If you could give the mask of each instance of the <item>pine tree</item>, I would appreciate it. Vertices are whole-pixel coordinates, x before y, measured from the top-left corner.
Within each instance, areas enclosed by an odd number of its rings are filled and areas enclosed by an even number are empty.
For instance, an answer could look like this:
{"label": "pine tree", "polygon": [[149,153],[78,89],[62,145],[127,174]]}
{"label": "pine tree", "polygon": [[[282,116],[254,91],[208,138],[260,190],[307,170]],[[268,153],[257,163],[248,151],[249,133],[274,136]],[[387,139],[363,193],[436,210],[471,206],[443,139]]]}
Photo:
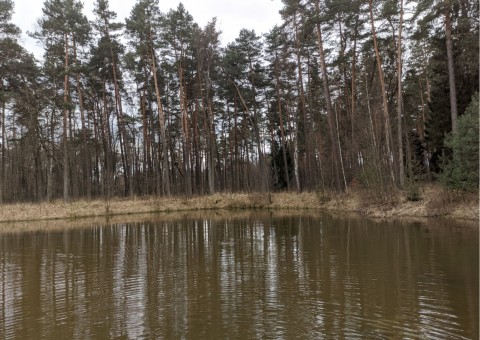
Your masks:
{"label": "pine tree", "polygon": [[[63,197],[64,201],[70,201],[70,176],[68,131],[73,127],[69,123],[72,107],[70,92],[70,81],[72,50],[72,42],[75,40],[78,44],[83,44],[87,41],[90,28],[87,18],[82,13],[83,6],[81,2],[74,0],[45,0],[43,10],[43,16],[39,19],[38,24],[39,30],[33,33],[34,37],[42,41],[46,47],[46,53],[45,58],[55,58],[60,61],[63,60],[63,71],[64,75],[63,90],[63,160],[62,164],[63,168]],[[74,137],[70,133],[70,138]]]}
{"label": "pine tree", "polygon": [[[159,46],[159,24],[161,21],[161,14],[158,5],[158,0],[140,0],[133,8],[130,16],[126,21],[126,31],[130,38],[130,42],[135,52],[139,57],[143,70],[147,73],[144,82],[152,82],[155,90],[156,109],[158,114],[159,136],[157,163],[157,194],[170,195],[170,176],[168,154],[168,144],[166,130],[166,123],[165,112],[163,107],[160,86],[158,68],[159,62],[156,50]],[[149,80],[150,75],[153,79]]]}
{"label": "pine tree", "polygon": [[[34,91],[40,91],[37,79],[39,73],[32,55],[19,45],[19,39],[20,29],[11,22],[13,11],[13,2],[9,0],[0,0],[0,7],[0,141],[0,204],[12,198],[11,194],[15,189],[19,194],[16,198],[25,199],[29,196],[25,190],[26,186],[19,183],[18,172],[23,171],[18,165],[21,161],[39,150],[32,147],[40,144],[39,137],[40,128],[38,114],[41,109]],[[25,138],[18,137],[13,132],[13,149],[7,145],[7,130],[16,131],[16,125],[27,128],[25,133],[30,139],[28,144]],[[31,185],[34,180],[29,176],[25,176],[25,180],[34,190],[31,196],[41,200],[42,193],[38,186]],[[6,170],[8,165],[19,168],[16,173],[12,171],[8,179]],[[7,128],[9,111],[12,113],[11,126]]]}
{"label": "pine tree", "polygon": [[478,191],[479,175],[479,96],[477,92],[472,99],[464,114],[459,118],[457,130],[448,135],[445,141],[445,146],[452,149],[452,158],[447,160],[443,167],[443,172],[440,179],[447,188],[466,191]]}
{"label": "pine tree", "polygon": [[98,0],[94,11],[97,17],[94,26],[100,35],[98,46],[94,51],[101,56],[96,58],[98,63],[98,67],[108,62],[107,79],[114,87],[115,108],[120,140],[120,145],[123,173],[125,181],[125,195],[133,196],[134,192],[133,184],[132,163],[132,152],[127,131],[126,120],[128,119],[123,112],[123,106],[121,93],[123,86],[120,57],[123,52],[124,48],[118,39],[119,31],[124,26],[120,23],[114,22],[117,14],[109,10],[109,4],[107,0]]}
{"label": "pine tree", "polygon": [[161,23],[161,39],[164,44],[164,48],[173,60],[173,67],[176,71],[176,76],[178,80],[178,97],[180,117],[180,130],[182,150],[183,156],[181,162],[186,194],[191,195],[193,191],[192,154],[192,136],[191,131],[197,127],[192,125],[192,115],[190,115],[192,99],[190,95],[191,91],[188,85],[194,81],[189,79],[194,71],[193,62],[193,37],[194,31],[198,29],[198,25],[194,23],[193,18],[180,2],[176,10],[171,10],[166,14]]}

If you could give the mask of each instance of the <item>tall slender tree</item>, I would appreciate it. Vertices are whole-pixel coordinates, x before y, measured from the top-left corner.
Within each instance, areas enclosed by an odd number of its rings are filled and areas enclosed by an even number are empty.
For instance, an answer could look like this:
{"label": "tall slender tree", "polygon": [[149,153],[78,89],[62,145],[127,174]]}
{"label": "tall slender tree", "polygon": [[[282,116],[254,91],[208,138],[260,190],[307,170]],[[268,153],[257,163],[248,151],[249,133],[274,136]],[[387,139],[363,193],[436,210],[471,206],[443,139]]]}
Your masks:
{"label": "tall slender tree", "polygon": [[[68,135],[69,127],[69,117],[73,110],[70,98],[70,76],[72,48],[72,43],[75,36],[79,44],[85,43],[88,38],[90,27],[89,23],[86,17],[82,14],[83,6],[81,2],[74,0],[45,0],[43,10],[43,15],[38,21],[38,30],[32,34],[33,36],[43,42],[48,52],[58,51],[55,53],[47,53],[47,57],[55,57],[63,60],[63,70],[64,74],[63,91],[63,164],[63,197],[64,201],[70,201],[69,147]],[[58,53],[61,49],[63,56]]]}
{"label": "tall slender tree", "polygon": [[158,0],[140,0],[133,8],[130,16],[126,21],[126,31],[131,39],[131,43],[137,54],[141,56],[141,61],[145,66],[144,70],[150,73],[153,77],[153,83],[155,90],[156,107],[158,114],[159,136],[157,169],[158,167],[158,179],[157,183],[161,183],[160,187],[156,189],[158,194],[170,195],[170,178],[168,156],[168,146],[166,130],[166,120],[162,100],[158,75],[158,57],[156,51],[158,44],[159,29],[158,25],[161,20],[161,14],[158,5]]}

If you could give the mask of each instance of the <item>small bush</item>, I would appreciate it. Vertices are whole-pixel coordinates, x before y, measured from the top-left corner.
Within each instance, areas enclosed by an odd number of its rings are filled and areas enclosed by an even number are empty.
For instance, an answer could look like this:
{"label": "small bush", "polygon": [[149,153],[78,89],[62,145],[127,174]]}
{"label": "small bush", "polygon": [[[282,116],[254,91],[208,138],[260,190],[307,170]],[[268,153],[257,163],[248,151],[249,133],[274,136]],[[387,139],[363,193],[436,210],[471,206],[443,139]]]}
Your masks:
{"label": "small bush", "polygon": [[408,182],[405,187],[406,197],[407,201],[415,202],[418,201],[422,200],[422,196],[420,186],[416,182],[412,180],[413,181],[408,181]]}

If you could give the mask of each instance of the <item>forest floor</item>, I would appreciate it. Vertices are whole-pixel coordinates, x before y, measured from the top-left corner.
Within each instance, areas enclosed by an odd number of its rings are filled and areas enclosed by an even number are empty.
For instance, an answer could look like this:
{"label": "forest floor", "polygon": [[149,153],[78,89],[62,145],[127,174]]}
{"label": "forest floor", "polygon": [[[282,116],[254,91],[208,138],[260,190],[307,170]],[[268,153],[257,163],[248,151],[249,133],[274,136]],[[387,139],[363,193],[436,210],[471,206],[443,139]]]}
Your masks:
{"label": "forest floor", "polygon": [[400,192],[390,195],[387,199],[381,198],[374,193],[358,190],[345,193],[316,192],[304,193],[281,192],[268,194],[252,193],[220,193],[204,196],[160,198],[154,197],[114,198],[109,201],[101,200],[81,200],[68,203],[60,201],[37,203],[0,204],[0,222],[36,221],[66,219],[74,220],[89,217],[98,217],[167,212],[183,212],[187,211],[260,209],[265,210],[291,210],[308,209],[359,213],[363,215],[375,218],[419,218],[438,217],[475,222],[479,220],[479,198],[478,193],[466,194],[457,194],[445,191],[436,185],[428,185],[420,188],[419,192],[421,199],[417,201],[408,201],[406,192]]}

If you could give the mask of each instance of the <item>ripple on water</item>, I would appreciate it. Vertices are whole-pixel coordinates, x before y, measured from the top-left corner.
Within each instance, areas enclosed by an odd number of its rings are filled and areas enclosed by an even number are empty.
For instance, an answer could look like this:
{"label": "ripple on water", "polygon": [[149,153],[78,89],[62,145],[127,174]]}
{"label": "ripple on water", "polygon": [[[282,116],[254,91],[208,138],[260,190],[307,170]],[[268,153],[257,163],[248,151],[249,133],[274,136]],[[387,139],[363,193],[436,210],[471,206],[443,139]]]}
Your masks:
{"label": "ripple on water", "polygon": [[[443,251],[447,249],[450,258],[458,245],[455,234],[441,239],[442,247],[436,246],[443,234],[430,233],[426,239],[415,227],[386,232],[388,225],[347,224],[321,223],[316,220],[295,225],[295,218],[276,219],[269,216],[258,223],[255,219],[227,220],[217,224],[194,221],[145,223],[93,229],[89,232],[70,231],[59,235],[45,236],[40,233],[27,235],[25,243],[0,240],[2,256],[0,263],[0,338],[31,338],[38,335],[44,338],[169,338],[182,337],[225,338],[229,337],[258,338],[435,339],[465,339],[478,337],[478,307],[468,311],[468,299],[478,300],[478,268],[471,266],[472,246],[460,254],[455,269],[467,268],[467,273],[452,270]],[[462,236],[462,242],[469,242],[470,238]],[[400,246],[413,239],[409,247]]]}

